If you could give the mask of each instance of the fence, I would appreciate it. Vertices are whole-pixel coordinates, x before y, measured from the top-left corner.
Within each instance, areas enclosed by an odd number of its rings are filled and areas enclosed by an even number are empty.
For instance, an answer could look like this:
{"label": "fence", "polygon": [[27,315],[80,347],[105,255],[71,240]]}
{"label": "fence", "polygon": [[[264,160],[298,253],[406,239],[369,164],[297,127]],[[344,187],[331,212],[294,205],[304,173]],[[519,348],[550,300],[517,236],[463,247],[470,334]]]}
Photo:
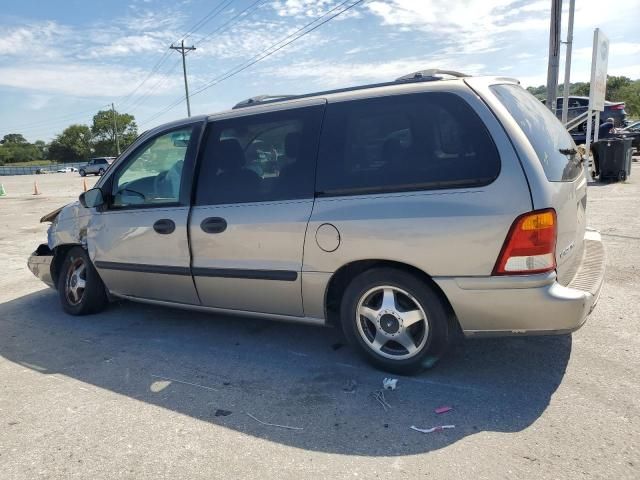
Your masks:
{"label": "fence", "polygon": [[35,174],[39,171],[45,171],[48,173],[58,172],[56,171],[63,168],[71,167],[80,168],[78,167],[86,165],[86,162],[76,162],[74,163],[62,163],[43,166],[0,166],[0,176],[17,175],[26,175]]}

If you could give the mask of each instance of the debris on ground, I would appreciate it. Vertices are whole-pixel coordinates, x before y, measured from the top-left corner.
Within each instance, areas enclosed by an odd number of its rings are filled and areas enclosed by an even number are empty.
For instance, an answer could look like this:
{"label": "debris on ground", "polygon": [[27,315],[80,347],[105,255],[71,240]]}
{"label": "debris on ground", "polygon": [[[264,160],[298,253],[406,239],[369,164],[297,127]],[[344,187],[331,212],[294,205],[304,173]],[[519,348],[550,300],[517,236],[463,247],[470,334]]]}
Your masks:
{"label": "debris on ground", "polygon": [[383,381],[383,388],[386,390],[394,390],[397,388],[397,384],[398,380],[394,378],[384,378]]}
{"label": "debris on ground", "polygon": [[333,344],[332,343],[331,347],[334,351],[338,350],[344,346],[342,343],[338,342]]}
{"label": "debris on ground", "polygon": [[454,429],[456,425],[440,425],[442,426],[437,426],[430,428],[424,429],[413,426],[409,427],[411,429],[418,432],[428,434],[428,433],[432,433],[438,431],[442,431],[446,429]]}
{"label": "debris on ground", "polygon": [[225,416],[231,415],[233,413],[230,411],[221,409],[217,409],[215,413],[215,415],[216,417]]}
{"label": "debris on ground", "polygon": [[391,406],[385,399],[384,393],[382,390],[378,390],[380,391],[373,392],[372,395],[382,406],[385,412],[392,407]]}
{"label": "debris on ground", "polygon": [[247,412],[246,413],[247,415],[254,420],[262,425],[275,427],[292,430],[303,430],[303,428],[301,427],[297,427],[282,425],[265,422],[257,418],[251,414]]}
{"label": "debris on ground", "polygon": [[433,411],[437,414],[440,414],[448,412],[454,409],[450,406],[442,406],[437,408]]}
{"label": "debris on ground", "polygon": [[354,379],[350,379],[343,388],[343,392],[348,393],[355,393],[355,391],[357,387],[357,383]]}

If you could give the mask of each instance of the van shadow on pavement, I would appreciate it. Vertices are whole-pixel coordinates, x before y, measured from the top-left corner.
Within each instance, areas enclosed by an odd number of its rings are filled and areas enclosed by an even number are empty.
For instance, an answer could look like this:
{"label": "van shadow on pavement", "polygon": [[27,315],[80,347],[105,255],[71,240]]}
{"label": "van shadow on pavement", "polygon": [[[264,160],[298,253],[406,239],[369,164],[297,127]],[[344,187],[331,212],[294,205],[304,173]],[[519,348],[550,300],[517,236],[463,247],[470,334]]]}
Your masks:
{"label": "van shadow on pavement", "polygon": [[[338,330],[174,310],[124,302],[114,304],[104,313],[88,317],[73,317],[62,313],[55,291],[44,290],[0,304],[0,357],[47,375],[65,376],[189,416],[270,441],[314,451],[367,456],[391,456],[416,454],[441,448],[480,431],[516,432],[528,427],[543,413],[564,375],[572,345],[570,336],[468,341],[438,364],[435,369],[411,378],[400,377],[398,390],[384,393],[391,408],[386,413],[370,394],[380,388],[385,374],[368,366],[344,343]],[[428,427],[454,423],[457,428],[427,435],[409,430],[410,426]],[[267,422],[304,428],[300,430],[287,430],[263,425],[250,418],[247,413]],[[433,408],[450,404],[455,410],[442,415],[434,415]],[[343,391],[351,379],[357,383],[353,394]],[[63,388],[77,388],[73,382]]]}

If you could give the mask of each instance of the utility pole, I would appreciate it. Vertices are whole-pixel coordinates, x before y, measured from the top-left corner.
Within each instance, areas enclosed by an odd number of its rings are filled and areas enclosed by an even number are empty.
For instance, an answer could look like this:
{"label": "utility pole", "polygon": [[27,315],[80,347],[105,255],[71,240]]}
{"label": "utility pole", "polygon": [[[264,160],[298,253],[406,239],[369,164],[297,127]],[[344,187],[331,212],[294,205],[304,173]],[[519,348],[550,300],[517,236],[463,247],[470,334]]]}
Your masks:
{"label": "utility pole", "polygon": [[195,51],[196,47],[192,45],[191,47],[184,47],[184,40],[181,40],[180,46],[175,46],[172,44],[169,49],[175,50],[180,52],[182,56],[183,70],[185,89],[185,94],[187,109],[188,117],[192,116],[191,115],[189,96],[185,57],[186,57],[186,52],[191,51]]}
{"label": "utility pole", "polygon": [[573,27],[574,21],[575,0],[570,0],[568,25],[566,46],[565,63],[564,85],[563,92],[562,124],[566,124],[568,120],[568,101],[570,85],[571,55],[572,56]]}
{"label": "utility pole", "polygon": [[119,140],[117,126],[117,118],[114,103],[112,103],[112,112],[114,127],[114,135],[116,146],[117,155],[119,156],[121,152],[120,151]]}
{"label": "utility pole", "polygon": [[550,27],[549,48],[548,73],[547,78],[547,96],[546,103],[548,108],[555,113],[557,104],[556,100],[557,94],[559,66],[560,43],[561,23],[562,0],[552,0]]}

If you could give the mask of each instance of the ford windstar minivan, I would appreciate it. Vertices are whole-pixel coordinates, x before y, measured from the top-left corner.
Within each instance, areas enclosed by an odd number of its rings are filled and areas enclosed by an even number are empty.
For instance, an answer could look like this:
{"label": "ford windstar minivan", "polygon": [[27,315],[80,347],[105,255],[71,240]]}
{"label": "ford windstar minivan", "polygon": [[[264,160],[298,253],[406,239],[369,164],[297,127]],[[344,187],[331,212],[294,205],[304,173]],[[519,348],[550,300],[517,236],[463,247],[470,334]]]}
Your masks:
{"label": "ford windstar minivan", "polygon": [[579,329],[596,304],[604,276],[604,251],[599,233],[586,229],[587,182],[581,159],[567,130],[547,108],[511,78],[470,77],[454,72],[429,69],[390,82],[305,95],[252,98],[227,111],[173,122],[143,133],[80,200],[42,218],[51,222],[47,241],[28,259],[31,271],[58,290],[63,309],[74,316],[99,312],[112,297],[204,311],[263,317],[341,327],[351,344],[378,367],[397,372],[414,372],[442,355],[453,336],[562,334]]}

